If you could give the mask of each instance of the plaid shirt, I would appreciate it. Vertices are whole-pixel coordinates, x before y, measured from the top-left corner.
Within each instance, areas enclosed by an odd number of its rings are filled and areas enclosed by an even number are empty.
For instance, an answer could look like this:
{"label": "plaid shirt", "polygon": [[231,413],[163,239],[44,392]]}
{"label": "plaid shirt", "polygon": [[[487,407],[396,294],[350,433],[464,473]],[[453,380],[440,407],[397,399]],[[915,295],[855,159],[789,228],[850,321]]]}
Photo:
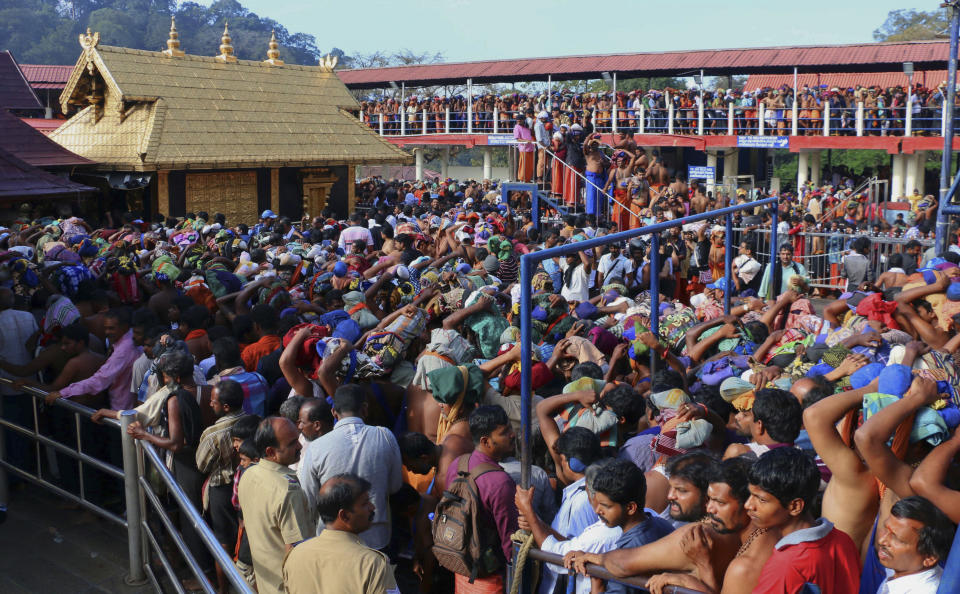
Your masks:
{"label": "plaid shirt", "polygon": [[199,472],[205,475],[209,475],[209,485],[213,487],[232,484],[234,472],[232,439],[231,441],[230,430],[234,423],[245,414],[240,411],[229,413],[219,419],[202,433],[196,452],[196,462]]}

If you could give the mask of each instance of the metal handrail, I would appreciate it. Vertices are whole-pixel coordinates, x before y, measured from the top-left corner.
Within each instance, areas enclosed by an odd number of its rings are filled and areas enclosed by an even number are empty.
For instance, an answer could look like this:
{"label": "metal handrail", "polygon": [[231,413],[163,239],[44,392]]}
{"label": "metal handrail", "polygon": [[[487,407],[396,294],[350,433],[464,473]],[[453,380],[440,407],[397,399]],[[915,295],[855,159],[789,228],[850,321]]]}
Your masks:
{"label": "metal handrail", "polygon": [[[115,419],[106,418],[101,422],[120,431],[123,453],[123,468],[121,469],[82,452],[80,422],[81,417],[90,420],[96,410],[64,398],[57,399],[52,405],[73,413],[77,447],[76,451],[57,441],[40,434],[37,401],[48,397],[48,392],[30,385],[16,386],[15,381],[8,378],[0,378],[0,384],[12,387],[31,397],[34,426],[32,431],[0,417],[0,428],[13,430],[32,440],[36,446],[36,476],[6,461],[3,431],[0,429],[0,474],[4,471],[10,472],[121,526],[127,528],[129,571],[126,580],[130,585],[145,582],[144,566],[139,537],[139,507],[135,489],[136,473],[135,459],[131,455],[134,447],[132,438],[125,430],[131,419],[121,422]],[[123,479],[126,511],[125,518],[111,512],[86,499],[83,472],[84,464],[114,477]],[[61,453],[78,461],[78,474],[79,496],[43,478],[40,450],[40,444],[54,449]],[[0,481],[4,487],[4,498],[6,481],[4,476]]]}
{"label": "metal handrail", "polygon": [[[162,458],[152,444],[137,439],[137,448],[148,459],[170,495],[187,518],[234,588],[241,594],[254,594],[254,592],[236,569],[232,561],[200,514],[190,501],[187,495],[166,466]],[[205,590],[211,594],[215,591],[196,561],[189,553],[181,537],[177,532],[172,522],[163,509],[158,496],[154,493],[148,480],[141,474],[138,480],[140,487],[158,514],[187,563]]]}
{"label": "metal handrail", "polygon": [[[166,488],[223,571],[235,590],[241,594],[255,594],[237,570],[231,559],[164,463],[162,457],[151,444],[134,439],[126,430],[138,418],[135,410],[120,411],[120,419],[103,418],[102,423],[120,431],[122,443],[123,465],[121,469],[79,451],[79,417],[90,419],[96,410],[64,398],[57,399],[53,405],[63,408],[73,413],[77,423],[78,452],[39,433],[36,403],[48,396],[48,392],[32,386],[24,385],[16,388],[32,397],[35,426],[32,431],[0,417],[0,475],[3,470],[9,471],[114,522],[126,527],[128,539],[129,574],[126,580],[130,585],[144,583],[149,577],[158,592],[163,592],[149,564],[143,562],[148,545],[152,547],[177,591],[184,592],[178,578],[146,520],[145,506],[148,502],[160,518],[176,547],[205,590],[212,594],[215,590],[203,573],[187,548],[146,477],[145,467],[138,458],[138,451],[148,459]],[[39,456],[39,445],[48,446],[87,465],[124,481],[125,518],[116,515],[83,498],[82,467],[80,471],[80,497],[42,478]],[[38,448],[38,477],[7,462],[3,448],[3,429],[13,430],[33,440]],[[14,381],[7,378],[0,378],[0,385],[14,386]]]}
{"label": "metal handrail", "polygon": [[[648,578],[642,576],[624,577],[616,577],[603,567],[595,564],[586,564],[586,570],[589,576],[599,578],[604,580],[617,582],[645,590]],[[527,554],[527,558],[563,567],[563,556],[551,553],[535,548],[531,548]],[[663,588],[664,594],[702,594],[704,592],[673,585],[668,585]]]}
{"label": "metal handrail", "polygon": [[[818,223],[825,221],[828,215],[832,218],[834,218],[838,211],[842,210],[842,203],[837,203],[828,213],[825,209],[817,220]],[[877,176],[871,178],[864,181],[854,189],[851,195],[855,195],[859,193],[869,185],[879,180]]]}
{"label": "metal handrail", "polygon": [[[772,197],[761,200],[740,204],[664,222],[525,254],[520,257],[520,283],[521,287],[520,308],[521,348],[521,483],[524,488],[529,487],[531,460],[531,390],[532,330],[531,324],[532,302],[532,277],[536,266],[544,259],[563,256],[614,243],[628,241],[642,235],[650,235],[651,271],[659,270],[659,233],[664,230],[681,225],[722,216],[726,217],[727,231],[726,236],[725,279],[730,284],[732,252],[732,214],[739,211],[773,204],[771,214],[772,242],[776,242],[778,212],[776,206],[779,198]],[[651,300],[650,311],[659,312],[659,280],[657,274],[650,274],[650,292]],[[659,318],[654,314],[651,318],[651,332],[659,336]],[[725,295],[725,312],[729,314],[729,290]],[[775,276],[776,266],[770,266],[771,281]],[[651,365],[655,362],[655,353],[651,349]]]}
{"label": "metal handrail", "polygon": [[585,176],[567,164],[549,149],[545,147],[539,147],[541,148],[554,159],[554,163],[560,162],[565,167],[569,169],[576,175],[595,188],[596,188],[599,193],[607,197],[608,201],[613,202],[619,205],[632,216],[642,220],[640,216],[635,213],[627,206],[617,200],[611,195],[607,193],[601,188],[587,179]]}

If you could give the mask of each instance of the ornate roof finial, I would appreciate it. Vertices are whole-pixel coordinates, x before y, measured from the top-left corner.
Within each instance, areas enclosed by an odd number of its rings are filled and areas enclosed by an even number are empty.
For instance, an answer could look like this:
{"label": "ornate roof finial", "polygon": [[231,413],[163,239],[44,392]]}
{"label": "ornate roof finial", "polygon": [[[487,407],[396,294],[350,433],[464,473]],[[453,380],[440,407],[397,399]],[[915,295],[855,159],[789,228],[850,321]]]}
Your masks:
{"label": "ornate roof finial", "polygon": [[175,17],[171,14],[171,25],[169,33],[169,37],[166,43],[167,49],[162,51],[163,54],[172,57],[178,57],[186,55],[180,48],[179,34],[178,33],[175,24]]}
{"label": "ornate roof finial", "polygon": [[237,61],[237,59],[233,54],[234,49],[231,43],[232,41],[228,31],[228,23],[225,23],[225,26],[219,49],[221,53],[215,58],[223,62],[232,63]]}
{"label": "ornate roof finial", "polygon": [[268,59],[263,62],[265,63],[275,65],[284,65],[283,61],[279,59],[279,51],[278,49],[279,45],[276,39],[275,31],[272,31],[270,40],[268,44],[267,57]]}
{"label": "ornate roof finial", "polygon": [[319,59],[319,65],[321,69],[325,71],[332,72],[335,68],[338,62],[338,57],[334,55],[328,54]]}
{"label": "ornate roof finial", "polygon": [[100,39],[99,31],[91,34],[91,30],[87,27],[86,34],[79,34],[79,43],[84,50],[95,48],[98,44]]}

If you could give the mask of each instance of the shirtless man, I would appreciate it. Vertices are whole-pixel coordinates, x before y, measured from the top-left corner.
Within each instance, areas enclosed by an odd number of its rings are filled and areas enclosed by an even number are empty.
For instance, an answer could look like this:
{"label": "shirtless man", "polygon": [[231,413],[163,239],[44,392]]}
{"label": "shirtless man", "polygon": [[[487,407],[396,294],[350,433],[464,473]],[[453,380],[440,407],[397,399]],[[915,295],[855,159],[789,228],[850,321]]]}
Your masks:
{"label": "shirtless man", "polygon": [[655,542],[639,547],[615,550],[602,554],[571,552],[564,557],[565,565],[584,574],[588,563],[601,565],[617,578],[668,570],[648,580],[647,586],[655,594],[660,594],[666,585],[678,585],[706,592],[729,594],[750,593],[755,585],[763,565],[772,552],[779,535],[773,531],[758,530],[752,523],[744,506],[749,495],[747,473],[752,462],[743,458],[721,462],[713,471],[708,484],[707,521],[684,526]]}
{"label": "shirtless man", "polygon": [[894,316],[904,329],[918,339],[935,348],[943,348],[952,336],[940,328],[937,315],[930,304],[924,299],[927,295],[945,292],[950,286],[953,274],[960,274],[960,270],[956,268],[951,268],[946,271],[939,273],[936,281],[931,284],[902,291],[894,297],[898,305]]}
{"label": "shirtless man", "polygon": [[901,254],[892,254],[888,260],[889,266],[887,270],[878,277],[875,284],[881,289],[896,288],[904,286],[907,282],[909,277],[906,273],[903,267],[903,258]]}
{"label": "shirtless man", "polygon": [[[689,190],[688,185],[681,175],[679,175],[673,179],[669,185],[669,187],[673,192],[676,195],[682,198],[687,197]],[[666,172],[664,169],[664,173]]]}
{"label": "shirtless man", "polygon": [[855,416],[845,420],[849,413],[856,414],[862,403],[864,394],[876,391],[878,380],[860,389],[847,391],[822,399],[805,410],[803,416],[805,426],[812,444],[832,474],[823,496],[822,515],[852,538],[863,560],[869,543],[871,527],[879,506],[879,494],[876,482],[856,451],[851,448],[851,431],[856,421]]}
{"label": "shirtless man", "polygon": [[617,139],[613,148],[627,151],[628,153],[638,154],[638,148],[636,143],[633,138],[633,131],[628,131],[620,130],[617,135]]}
{"label": "shirtless man", "polygon": [[[694,213],[699,214],[705,212],[708,208],[709,201],[706,195],[702,191],[702,187],[698,184],[696,188],[694,196],[690,199],[691,211]],[[671,184],[671,189],[673,188],[673,184]]]}
{"label": "shirtless man", "polygon": [[[33,386],[48,392],[58,391],[73,383],[84,380],[92,376],[103,364],[106,359],[104,355],[98,354],[89,350],[89,340],[90,334],[82,324],[76,323],[61,329],[61,335],[60,348],[68,359],[62,370],[51,384],[43,384],[22,380],[15,383],[19,385]],[[76,397],[73,401],[85,402]],[[85,397],[89,401],[93,400]]]}

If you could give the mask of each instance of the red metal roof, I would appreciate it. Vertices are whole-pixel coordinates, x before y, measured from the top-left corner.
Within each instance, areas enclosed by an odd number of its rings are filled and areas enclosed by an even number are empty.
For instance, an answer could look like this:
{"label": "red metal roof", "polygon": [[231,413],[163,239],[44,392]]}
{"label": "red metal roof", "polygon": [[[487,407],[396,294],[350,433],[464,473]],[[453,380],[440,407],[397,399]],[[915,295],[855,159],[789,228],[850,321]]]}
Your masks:
{"label": "red metal roof", "polygon": [[33,167],[57,167],[81,165],[90,165],[94,162],[73,153],[36,130],[27,123],[3,110],[0,110],[0,148],[4,149]]}
{"label": "red metal roof", "polygon": [[97,190],[35,167],[18,158],[6,150],[0,147],[0,199],[32,198],[74,196],[93,193]]}
{"label": "red metal roof", "polygon": [[[821,74],[798,74],[797,80],[800,87],[826,85],[830,87],[847,88],[877,86],[887,88],[899,86],[906,87],[908,83],[907,76],[901,71],[891,72],[825,73]],[[744,88],[751,91],[769,87],[775,88],[785,85],[793,87],[793,74],[754,74],[749,76]],[[913,78],[914,84],[933,89],[948,78],[948,70],[915,71]]]}
{"label": "red metal roof", "polygon": [[74,65],[46,65],[20,64],[23,74],[34,89],[63,89],[68,79],[74,68]]}
{"label": "red metal roof", "polygon": [[840,45],[706,50],[538,58],[405,66],[337,71],[341,80],[350,88],[375,88],[388,86],[390,82],[424,85],[440,84],[472,78],[475,83],[545,80],[549,74],[556,80],[584,78],[599,78],[602,72],[617,72],[620,78],[674,75],[703,69],[707,75],[721,75],[763,73],[792,73],[794,67],[822,72],[861,70],[895,71],[905,61],[912,61],[918,69],[945,68],[949,52],[949,43],[942,41],[851,44]]}
{"label": "red metal roof", "polygon": [[8,109],[25,110],[38,110],[44,108],[26,79],[11,52],[7,51],[0,51],[0,107],[4,110]]}
{"label": "red metal roof", "polygon": [[24,122],[45,135],[48,135],[65,123],[67,121],[63,119],[28,118],[19,118]]}

